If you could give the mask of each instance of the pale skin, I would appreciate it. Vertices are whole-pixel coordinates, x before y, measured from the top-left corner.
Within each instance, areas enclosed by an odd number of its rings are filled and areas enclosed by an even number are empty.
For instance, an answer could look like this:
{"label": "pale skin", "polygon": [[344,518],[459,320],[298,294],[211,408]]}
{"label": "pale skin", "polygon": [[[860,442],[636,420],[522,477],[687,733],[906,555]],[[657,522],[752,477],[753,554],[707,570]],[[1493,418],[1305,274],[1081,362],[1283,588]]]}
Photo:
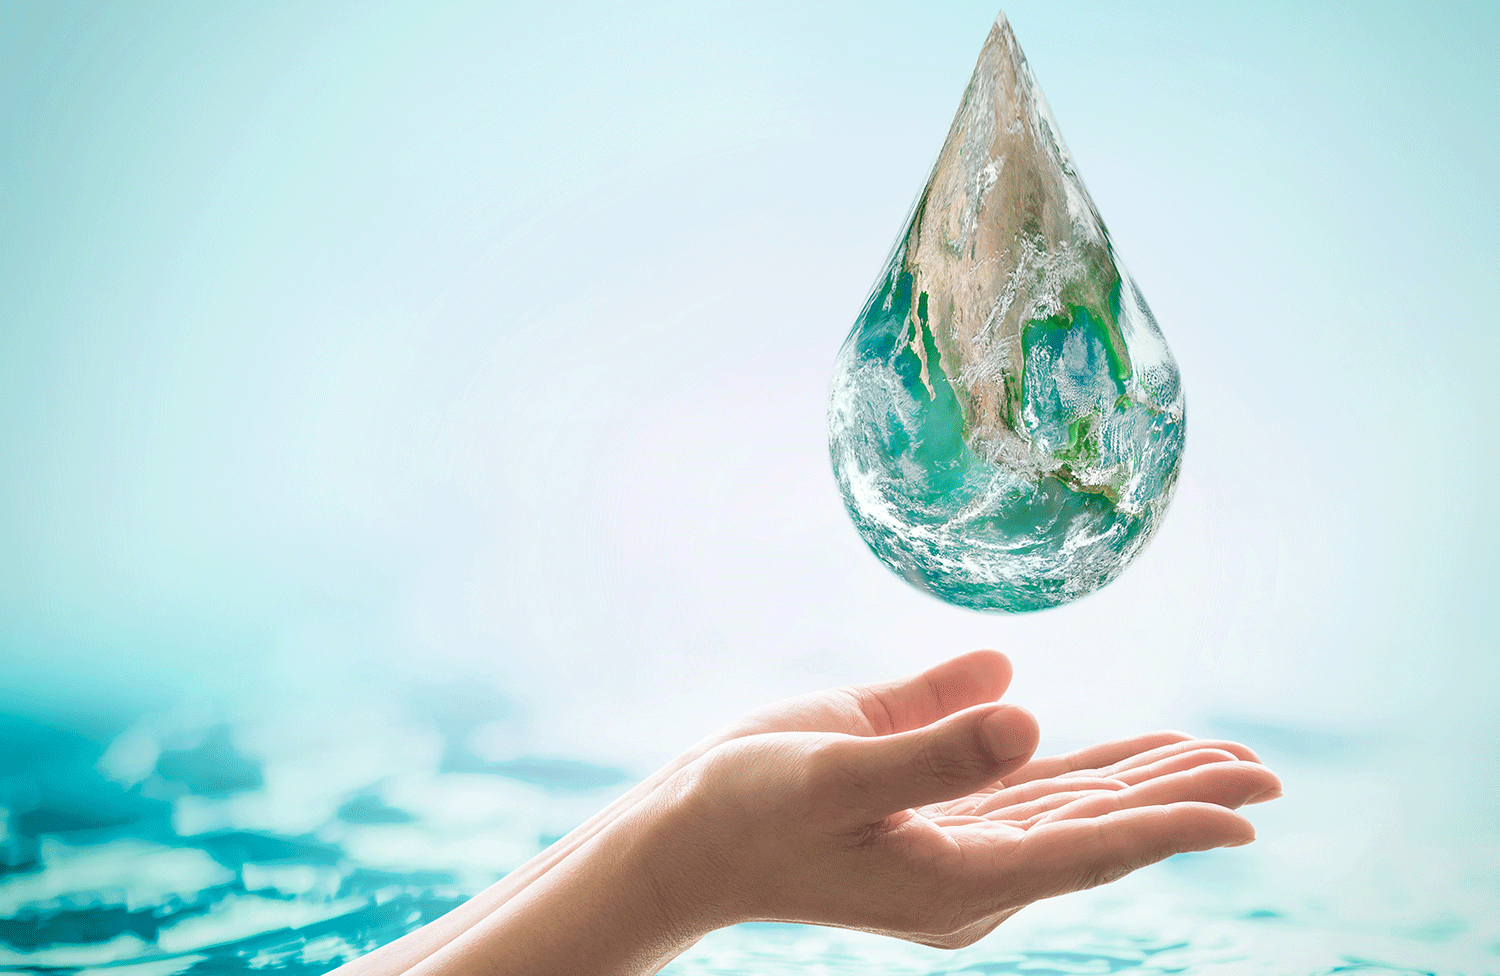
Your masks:
{"label": "pale skin", "polygon": [[1255,832],[1235,808],[1280,796],[1280,782],[1248,747],[1159,731],[1034,760],[1039,730],[1029,711],[998,701],[1011,681],[1011,662],[996,651],[975,651],[903,680],[813,693],[759,708],[705,739],[552,847],[463,905],[427,926],[338,969],[337,976],[630,976],[654,973],[712,929],[749,920],[795,921],[865,930],[947,949],[970,945],[1034,900],[1101,885],[1176,853],[1248,844]]}

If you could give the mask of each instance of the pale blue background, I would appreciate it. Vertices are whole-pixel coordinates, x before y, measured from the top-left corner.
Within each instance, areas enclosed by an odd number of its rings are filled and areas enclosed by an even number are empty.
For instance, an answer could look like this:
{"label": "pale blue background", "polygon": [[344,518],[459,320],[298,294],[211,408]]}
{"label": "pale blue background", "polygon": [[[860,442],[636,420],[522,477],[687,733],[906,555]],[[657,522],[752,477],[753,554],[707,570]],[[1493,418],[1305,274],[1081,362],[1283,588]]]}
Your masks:
{"label": "pale blue background", "polygon": [[[1292,768],[1285,802],[1254,814],[1266,840],[1362,817],[1370,839],[1323,873],[1315,897],[1336,901],[1371,870],[1417,898],[1411,917],[1465,917],[1464,900],[1425,907],[1449,882],[1420,881],[1391,855],[1391,837],[1440,836],[1453,864],[1497,863],[1497,620],[1495,380],[1500,8],[1493,5],[1011,3],[1006,10],[1103,217],[1178,356],[1189,404],[1188,449],[1175,505],[1150,549],[1112,586],[1069,607],[1021,618],[969,614],[917,593],[876,563],[845,517],[827,463],[823,409],[832,361],[940,145],[996,7],[954,4],[321,4],[12,4],[0,7],[0,659],[5,710],[84,724],[194,702],[207,714],[268,715],[443,676],[496,685],[514,706],[503,749],[584,759],[641,775],[738,711],[793,692],[904,673],[976,645],[1004,648],[1017,664],[1013,698],[1036,711],[1050,747],[1165,725],[1278,739]],[[1351,742],[1383,800],[1296,788],[1296,750]],[[1467,952],[1492,937],[1469,919]]]}

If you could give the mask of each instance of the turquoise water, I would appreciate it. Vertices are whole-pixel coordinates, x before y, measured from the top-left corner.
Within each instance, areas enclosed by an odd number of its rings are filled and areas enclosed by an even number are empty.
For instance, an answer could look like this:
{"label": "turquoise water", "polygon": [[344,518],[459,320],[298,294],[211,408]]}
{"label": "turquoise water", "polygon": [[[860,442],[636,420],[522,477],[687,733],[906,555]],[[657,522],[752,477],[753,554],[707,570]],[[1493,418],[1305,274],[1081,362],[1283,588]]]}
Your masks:
{"label": "turquoise water", "polygon": [[[630,785],[626,771],[555,757],[515,755],[497,759],[482,743],[504,738],[504,703],[448,687],[405,701],[361,702],[331,716],[326,710],[193,725],[180,712],[140,716],[120,727],[85,730],[12,715],[0,720],[0,792],[6,830],[0,848],[0,972],[146,974],[266,972],[322,973],[436,917],[537,852]],[[781,924],[746,925],[713,933],[667,967],[670,974],[1076,974],[1500,974],[1500,819],[1493,785],[1458,789],[1440,752],[1382,735],[1351,735],[1208,718],[1205,731],[1253,742],[1284,777],[1288,797],[1252,811],[1261,838],[1249,848],[1178,857],[1101,889],[1031,906],[976,945],[952,954],[861,933]],[[318,734],[319,725],[346,724],[363,714],[357,736]]]}
{"label": "turquoise water", "polygon": [[405,702],[355,701],[345,711],[325,708],[246,721],[195,724],[179,711],[138,716],[128,722],[70,723],[12,714],[0,718],[0,972],[147,974],[265,972],[320,973],[437,917],[550,843],[629,784],[621,770],[566,759],[521,755],[486,759],[465,745],[506,703],[463,688],[439,687]]}

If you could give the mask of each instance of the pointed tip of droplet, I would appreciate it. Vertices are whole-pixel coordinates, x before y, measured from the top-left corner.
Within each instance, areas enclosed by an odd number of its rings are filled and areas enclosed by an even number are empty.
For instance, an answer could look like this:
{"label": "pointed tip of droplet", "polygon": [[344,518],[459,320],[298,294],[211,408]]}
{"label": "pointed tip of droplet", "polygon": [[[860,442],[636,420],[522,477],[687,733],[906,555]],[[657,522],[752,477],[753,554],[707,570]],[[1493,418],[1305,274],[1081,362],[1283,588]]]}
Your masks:
{"label": "pointed tip of droplet", "polygon": [[1025,59],[1020,53],[1019,44],[1004,11],[999,11],[981,52],[981,62],[987,52],[998,50],[1008,51],[1012,59]]}

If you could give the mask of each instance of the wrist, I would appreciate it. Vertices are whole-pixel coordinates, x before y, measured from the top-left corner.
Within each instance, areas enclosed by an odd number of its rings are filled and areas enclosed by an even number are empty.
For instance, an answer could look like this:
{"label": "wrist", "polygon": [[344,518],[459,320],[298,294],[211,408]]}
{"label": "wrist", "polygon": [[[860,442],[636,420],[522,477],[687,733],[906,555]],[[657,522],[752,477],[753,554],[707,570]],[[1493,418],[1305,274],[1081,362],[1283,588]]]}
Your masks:
{"label": "wrist", "polygon": [[605,827],[486,918],[411,971],[414,976],[642,976],[653,973],[724,921],[711,905],[691,893],[701,890],[702,876],[691,829],[690,808],[673,791],[660,788]]}
{"label": "wrist", "polygon": [[651,797],[652,878],[666,911],[689,926],[692,942],[715,929],[743,922],[780,918],[789,899],[780,896],[797,887],[802,865],[785,861],[785,832],[771,826],[788,795],[779,773],[786,768],[806,769],[805,737],[783,734],[776,739],[798,739],[767,751],[765,735],[742,736],[710,750],[666,781]]}
{"label": "wrist", "polygon": [[710,931],[746,920],[738,910],[735,894],[742,871],[735,861],[736,839],[715,814],[712,787],[705,785],[702,762],[693,762],[669,778],[635,812],[640,818],[640,827],[634,831],[636,872],[659,917],[674,920],[674,937],[685,949]]}

